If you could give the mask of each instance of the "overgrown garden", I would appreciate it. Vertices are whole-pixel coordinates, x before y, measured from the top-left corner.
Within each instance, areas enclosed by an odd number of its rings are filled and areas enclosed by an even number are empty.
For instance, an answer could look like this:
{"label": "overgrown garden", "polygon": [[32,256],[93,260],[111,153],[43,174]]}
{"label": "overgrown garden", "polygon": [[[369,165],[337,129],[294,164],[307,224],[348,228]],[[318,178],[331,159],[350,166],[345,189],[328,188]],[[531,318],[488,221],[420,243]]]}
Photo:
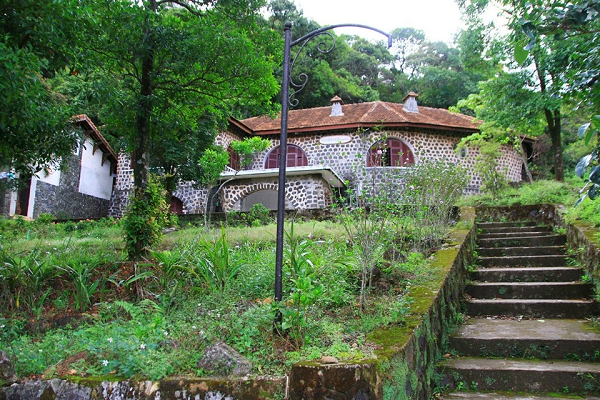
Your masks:
{"label": "overgrown garden", "polygon": [[[406,206],[393,207],[383,199],[390,193],[377,189],[369,198],[362,196],[370,207],[355,207],[343,201],[333,210],[331,221],[288,221],[286,228],[283,301],[273,302],[275,226],[258,207],[241,221],[230,214],[228,224],[205,231],[203,222],[186,223],[143,252],[139,261],[130,261],[128,256],[137,244],[121,239],[132,218],[56,223],[49,214],[31,222],[21,219],[2,219],[1,255],[1,297],[0,346],[11,355],[20,376],[94,375],[143,376],[155,379],[170,375],[204,375],[195,365],[205,347],[222,339],[253,362],[255,374],[282,374],[294,361],[317,359],[326,354],[345,361],[372,357],[366,335],[378,327],[401,324],[411,309],[410,287],[428,281],[428,257],[441,243],[453,219],[453,204],[466,184],[464,171],[438,161],[414,169],[406,176],[414,189],[406,192]],[[452,182],[452,194],[440,183]],[[169,223],[168,219],[156,220],[157,227]],[[274,323],[278,313],[283,317],[280,325]],[[164,202],[164,195],[154,194]]]}

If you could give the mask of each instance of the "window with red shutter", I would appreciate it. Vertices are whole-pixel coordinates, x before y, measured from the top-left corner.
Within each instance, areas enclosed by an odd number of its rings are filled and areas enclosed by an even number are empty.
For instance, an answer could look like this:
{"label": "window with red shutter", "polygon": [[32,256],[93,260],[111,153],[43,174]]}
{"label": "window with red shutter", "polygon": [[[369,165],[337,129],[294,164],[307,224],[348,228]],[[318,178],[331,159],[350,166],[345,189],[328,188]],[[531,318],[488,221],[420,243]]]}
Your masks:
{"label": "window with red shutter", "polygon": [[[300,147],[293,145],[287,145],[287,156],[286,167],[291,167],[308,166],[308,160],[305,153]],[[275,168],[279,168],[280,147],[277,147],[268,154],[265,161],[265,168],[268,169]]]}
{"label": "window with red shutter", "polygon": [[414,155],[406,143],[398,139],[389,138],[385,141],[375,143],[369,150],[367,157],[367,167],[389,167],[387,166],[399,167],[406,166],[414,164]]}

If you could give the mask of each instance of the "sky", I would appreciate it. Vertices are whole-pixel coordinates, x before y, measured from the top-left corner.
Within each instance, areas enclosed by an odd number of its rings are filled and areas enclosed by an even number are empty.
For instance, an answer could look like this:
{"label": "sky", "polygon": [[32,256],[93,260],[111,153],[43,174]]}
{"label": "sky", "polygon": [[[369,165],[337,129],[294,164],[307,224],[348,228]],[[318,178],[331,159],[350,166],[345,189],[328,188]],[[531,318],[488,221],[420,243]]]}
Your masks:
{"label": "sky", "polygon": [[[302,10],[304,16],[317,22],[322,26],[349,23],[367,25],[388,32],[401,27],[410,27],[423,30],[428,41],[443,41],[449,44],[453,42],[455,34],[459,32],[463,25],[459,8],[454,0],[293,0],[297,7]],[[336,34],[346,33],[358,35],[369,39],[384,40],[385,37],[375,32],[359,28],[336,29]]]}

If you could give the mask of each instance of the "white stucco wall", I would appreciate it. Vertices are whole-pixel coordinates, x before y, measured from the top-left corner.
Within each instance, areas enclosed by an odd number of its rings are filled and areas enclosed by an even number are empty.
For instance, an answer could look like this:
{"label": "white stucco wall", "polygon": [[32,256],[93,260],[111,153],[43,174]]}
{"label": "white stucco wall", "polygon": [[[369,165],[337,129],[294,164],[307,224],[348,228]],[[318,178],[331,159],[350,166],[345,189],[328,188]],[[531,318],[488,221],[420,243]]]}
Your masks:
{"label": "white stucco wall", "polygon": [[79,185],[79,192],[85,194],[108,200],[111,197],[113,177],[111,175],[109,160],[102,165],[103,152],[99,149],[93,152],[94,146],[92,140],[86,139],[81,149],[82,153],[81,164],[81,171]]}
{"label": "white stucco wall", "polygon": [[32,178],[32,182],[35,179],[50,184],[54,186],[58,186],[60,182],[61,172],[59,168],[58,170],[58,165],[56,170],[41,171],[41,172],[37,174],[37,178]]}

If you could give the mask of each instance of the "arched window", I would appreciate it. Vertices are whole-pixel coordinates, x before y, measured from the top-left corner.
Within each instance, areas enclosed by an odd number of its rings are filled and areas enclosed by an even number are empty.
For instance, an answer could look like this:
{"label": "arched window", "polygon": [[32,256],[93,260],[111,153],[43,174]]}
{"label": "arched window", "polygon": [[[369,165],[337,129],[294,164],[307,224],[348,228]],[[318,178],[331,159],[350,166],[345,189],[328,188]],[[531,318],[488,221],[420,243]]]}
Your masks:
{"label": "arched window", "polygon": [[234,150],[230,145],[227,150],[229,154],[229,161],[228,166],[233,169],[237,171],[241,170],[241,165],[240,156],[238,152]]}
{"label": "arched window", "polygon": [[390,166],[394,167],[410,165],[414,163],[414,156],[408,145],[399,139],[389,138],[384,142],[382,141],[374,144],[370,149],[367,156],[367,167],[386,167]]}
{"label": "arched window", "polygon": [[[286,167],[291,167],[308,166],[308,160],[305,153],[300,147],[293,145],[287,145],[287,158]],[[265,161],[265,169],[279,168],[280,147],[277,147],[268,154]]]}

